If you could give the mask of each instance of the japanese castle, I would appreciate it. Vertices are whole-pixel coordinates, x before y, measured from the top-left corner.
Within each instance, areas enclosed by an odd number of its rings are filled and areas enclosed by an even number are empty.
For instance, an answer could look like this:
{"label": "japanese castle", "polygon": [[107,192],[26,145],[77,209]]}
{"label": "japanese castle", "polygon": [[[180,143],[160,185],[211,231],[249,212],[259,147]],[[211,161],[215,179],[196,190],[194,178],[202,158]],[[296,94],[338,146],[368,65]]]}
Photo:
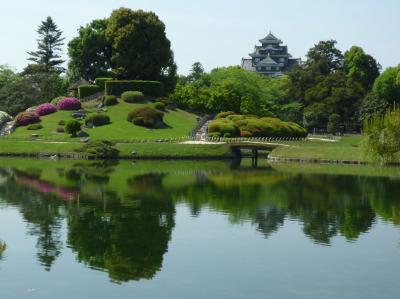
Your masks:
{"label": "japanese castle", "polygon": [[288,53],[288,49],[286,45],[282,45],[283,42],[277,38],[270,32],[266,37],[260,40],[261,46],[256,45],[253,53],[249,54],[250,58],[243,58],[241,65],[243,69],[250,71],[259,73],[267,76],[274,77],[280,76],[289,70],[291,66],[301,63],[301,59],[295,59]]}

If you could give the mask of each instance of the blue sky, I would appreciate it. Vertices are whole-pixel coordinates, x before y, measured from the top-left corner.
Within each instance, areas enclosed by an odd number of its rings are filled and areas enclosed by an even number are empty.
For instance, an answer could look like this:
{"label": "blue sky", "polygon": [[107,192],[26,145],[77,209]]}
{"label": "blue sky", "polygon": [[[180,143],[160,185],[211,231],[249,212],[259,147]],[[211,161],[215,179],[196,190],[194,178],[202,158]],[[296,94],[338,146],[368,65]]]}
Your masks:
{"label": "blue sky", "polygon": [[78,28],[96,18],[103,18],[109,16],[112,10],[122,6],[137,9],[151,10],[157,13],[167,26],[167,34],[172,43],[180,73],[186,74],[194,61],[201,61],[207,70],[217,67],[239,64],[242,57],[246,57],[260,38],[264,37],[270,30],[287,44],[293,57],[304,57],[308,49],[319,41],[333,38],[338,41],[338,47],[343,51],[354,45],[359,45],[367,52],[372,55],[385,67],[400,64],[400,0],[394,0],[287,0],[283,1],[257,0],[246,1],[242,0],[96,0],[87,1],[81,0],[36,0],[32,1],[12,0],[1,4],[0,15],[1,40],[0,55],[0,64],[7,64],[21,70],[27,63],[26,51],[35,50],[37,36],[35,31],[39,23],[48,15],[52,16],[64,33],[67,41],[75,36]]}

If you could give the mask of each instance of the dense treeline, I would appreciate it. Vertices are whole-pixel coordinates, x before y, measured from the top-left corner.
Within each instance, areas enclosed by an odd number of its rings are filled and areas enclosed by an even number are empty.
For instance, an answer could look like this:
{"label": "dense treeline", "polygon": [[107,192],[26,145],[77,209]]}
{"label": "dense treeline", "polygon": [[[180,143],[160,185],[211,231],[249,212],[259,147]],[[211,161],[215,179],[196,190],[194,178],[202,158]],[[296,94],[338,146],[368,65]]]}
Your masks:
{"label": "dense treeline", "polygon": [[384,112],[395,103],[396,99],[400,99],[400,67],[394,68],[389,68],[380,75],[380,64],[370,55],[365,53],[362,48],[354,46],[343,54],[336,46],[336,41],[330,40],[320,42],[310,49],[305,62],[292,68],[286,77],[270,78],[248,72],[237,67],[232,67],[215,69],[209,73],[205,73],[200,63],[195,63],[189,76],[180,78],[172,99],[179,103],[182,107],[208,113],[217,113],[221,111],[232,111],[239,114],[250,114],[277,117],[285,121],[295,122],[304,125],[309,131],[316,130],[327,131],[331,133],[343,132],[360,131],[364,120],[371,118],[376,112]]}

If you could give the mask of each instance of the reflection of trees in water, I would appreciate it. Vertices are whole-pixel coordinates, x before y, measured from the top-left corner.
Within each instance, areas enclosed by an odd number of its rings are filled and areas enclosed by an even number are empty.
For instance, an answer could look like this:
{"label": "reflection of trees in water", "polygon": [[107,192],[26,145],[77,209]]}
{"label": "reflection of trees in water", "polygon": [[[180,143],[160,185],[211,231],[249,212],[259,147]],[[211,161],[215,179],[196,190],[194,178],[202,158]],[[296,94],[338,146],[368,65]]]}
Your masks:
{"label": "reflection of trees in water", "polygon": [[0,197],[8,203],[14,206],[18,206],[24,219],[28,224],[28,233],[33,236],[37,236],[37,256],[40,263],[49,271],[57,257],[60,255],[62,247],[61,234],[60,230],[63,217],[60,211],[60,203],[54,195],[43,195],[34,191],[30,188],[23,186],[17,184],[14,179],[10,179],[6,185],[0,187]]}
{"label": "reflection of trees in water", "polygon": [[[68,217],[68,242],[71,248],[77,252],[79,261],[83,262],[94,268],[107,270],[111,279],[118,282],[145,279],[151,279],[162,267],[163,256],[167,251],[174,223],[175,207],[165,193],[163,197],[127,195],[123,202],[130,201],[137,203],[131,207],[127,205],[121,206],[119,199],[112,200],[105,212],[98,206],[85,206],[77,211],[71,212]],[[150,174],[145,176],[135,177],[128,181],[129,184],[141,188],[149,186],[157,187],[155,183],[161,183],[159,176]],[[81,202],[85,200],[81,198]]]}
{"label": "reflection of trees in water", "polygon": [[7,246],[5,242],[0,240],[0,262],[3,258],[4,253],[6,250]]}
{"label": "reflection of trees in water", "polygon": [[[400,193],[400,184],[391,179],[348,176],[318,175],[297,175],[268,171],[259,172],[245,171],[219,172],[196,171],[183,174],[167,172],[142,172],[120,181],[118,187],[111,185],[110,175],[115,175],[115,165],[90,164],[77,164],[71,169],[57,169],[58,173],[76,188],[71,187],[72,198],[80,200],[72,203],[56,200],[62,196],[57,192],[64,187],[38,180],[40,171],[33,169],[24,174],[16,170],[14,178],[10,178],[6,184],[0,184],[0,196],[9,203],[19,207],[30,228],[29,232],[38,237],[38,258],[48,270],[61,251],[60,232],[61,221],[66,217],[68,226],[68,244],[77,255],[78,260],[93,268],[107,271],[111,279],[118,282],[153,278],[162,266],[163,256],[167,250],[174,224],[175,202],[183,202],[188,205],[196,217],[205,207],[228,215],[232,223],[250,222],[266,237],[279,230],[287,217],[301,223],[305,235],[318,244],[330,244],[332,237],[341,235],[351,242],[370,229],[374,222],[377,214],[387,221],[400,224],[400,203],[394,195]],[[22,184],[29,187],[16,186],[16,180]]]}

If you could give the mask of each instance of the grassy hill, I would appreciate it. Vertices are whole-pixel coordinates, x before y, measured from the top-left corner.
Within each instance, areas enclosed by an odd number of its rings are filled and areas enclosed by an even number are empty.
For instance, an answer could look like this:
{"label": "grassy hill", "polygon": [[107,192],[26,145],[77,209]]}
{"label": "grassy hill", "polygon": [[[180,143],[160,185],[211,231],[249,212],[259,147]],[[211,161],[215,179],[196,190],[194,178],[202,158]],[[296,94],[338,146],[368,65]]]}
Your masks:
{"label": "grassy hill", "polygon": [[[154,107],[154,103],[140,104],[133,104],[122,102],[117,105],[108,107],[106,112],[102,112],[111,118],[111,124],[104,126],[91,129],[85,129],[86,132],[90,134],[91,139],[124,140],[143,138],[174,138],[187,136],[192,129],[196,126],[198,116],[179,109],[166,111],[164,116],[165,128],[157,129],[150,129],[134,125],[127,121],[127,116],[130,111],[136,108],[146,106]],[[55,128],[60,127],[59,122],[63,120],[67,121],[71,119],[71,111],[59,111],[53,114],[41,117],[41,121],[42,129],[33,131],[27,129],[27,127],[20,127],[7,138],[19,138],[23,139],[28,138],[34,133],[39,134],[41,139],[45,139],[69,141],[73,141],[69,134],[65,133],[57,133]],[[97,113],[95,108],[85,108],[89,116],[92,113]]]}

